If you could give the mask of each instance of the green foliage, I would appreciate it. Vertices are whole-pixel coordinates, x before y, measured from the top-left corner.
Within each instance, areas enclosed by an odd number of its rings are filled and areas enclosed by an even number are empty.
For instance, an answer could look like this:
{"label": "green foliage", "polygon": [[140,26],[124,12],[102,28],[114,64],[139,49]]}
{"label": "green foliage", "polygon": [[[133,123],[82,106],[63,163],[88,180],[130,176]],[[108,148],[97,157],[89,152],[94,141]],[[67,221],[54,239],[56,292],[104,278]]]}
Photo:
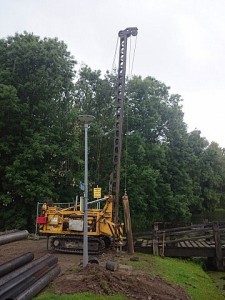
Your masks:
{"label": "green foliage", "polygon": [[[143,174],[148,186],[148,191],[142,190],[141,196],[142,202],[140,206],[143,210],[145,204],[148,209],[144,214],[152,221],[157,220],[172,220],[187,219],[190,217],[189,206],[190,187],[191,183],[187,173],[186,156],[187,158],[186,148],[187,134],[182,112],[181,99],[179,95],[169,95],[169,88],[162,83],[153,78],[149,77],[143,79],[140,77],[135,77],[128,82],[128,120],[129,142],[130,136],[138,137],[144,141],[138,147],[142,146],[142,153],[140,156],[136,148],[129,150],[133,145],[128,148],[129,153],[139,158],[134,161],[137,164],[139,177],[142,175],[141,166],[151,168],[154,175],[154,185],[148,177]],[[136,204],[136,196],[133,192],[133,187],[129,184],[129,194]],[[135,205],[133,211],[137,211]],[[144,152],[146,157],[142,158]],[[143,192],[145,197],[142,196]]]}
{"label": "green foliage", "polygon": [[[138,219],[144,221],[148,229],[150,223],[155,220],[168,221],[188,221],[193,213],[205,211],[212,211],[224,202],[224,166],[225,160],[223,150],[215,143],[209,144],[207,140],[201,137],[201,132],[196,130],[189,134],[183,120],[182,101],[180,95],[170,95],[168,86],[151,77],[143,78],[134,76],[128,83],[127,92],[128,113],[126,142],[128,146],[126,153],[127,159],[124,166],[128,174],[128,191],[133,219],[135,227],[139,227],[137,223],[141,224]],[[151,177],[144,175],[147,169]]]}
{"label": "green foliage", "polygon": [[[102,79],[100,70],[94,71],[87,66],[83,65],[80,70],[78,75],[78,79],[75,86],[76,94],[75,100],[81,114],[83,113],[93,115],[95,118],[94,122],[91,124],[89,132],[89,150],[90,148],[89,156],[90,184],[94,186],[98,185],[103,188],[104,193],[108,194],[108,186],[109,176],[112,171],[112,158],[114,130],[114,125],[115,121],[114,116],[114,96],[115,92],[114,87],[114,79],[113,75],[107,74]],[[84,146],[83,135],[81,139],[81,144]]]}
{"label": "green foliage", "polygon": [[[35,208],[37,202],[49,197],[57,198],[64,197],[70,199],[74,192],[74,180],[76,173],[75,167],[78,162],[77,154],[79,149],[77,141],[80,130],[76,132],[74,128],[77,113],[74,109],[74,67],[75,61],[70,55],[65,44],[55,39],[42,39],[27,32],[0,40],[0,76],[1,80],[0,89],[0,105],[1,111],[0,134],[0,147],[1,151],[0,162],[0,174],[1,178],[0,193],[1,216],[0,227],[4,229],[8,227],[8,223],[3,211],[11,212],[17,222],[10,225],[19,228],[25,227],[28,223],[31,213]],[[17,206],[22,208],[15,212]],[[23,220],[18,216],[20,212]],[[69,163],[73,160],[73,164]]]}
{"label": "green foliage", "polygon": [[[109,180],[113,165],[112,161],[115,123],[115,88],[116,76],[107,72],[104,77],[99,70],[94,70],[83,64],[77,74],[74,69],[76,62],[69,52],[64,42],[48,38],[42,38],[25,32],[0,40],[0,213],[0,226],[1,230],[11,227],[23,228],[27,226],[34,227],[34,215],[36,203],[50,197],[57,201],[72,201],[79,192],[79,183],[84,178],[84,139],[83,128],[77,122],[79,114],[90,114],[95,116],[95,121],[91,124],[89,132],[89,177],[90,199],[92,198],[92,188],[97,185],[103,188],[103,194],[107,194]],[[183,117],[181,96],[171,94],[168,86],[152,77],[133,76],[127,83],[125,105],[124,133],[122,153],[121,180],[121,197],[125,188],[128,192],[134,229],[149,229],[153,221],[189,221],[192,214],[213,211],[219,207],[225,207],[225,152],[215,143],[209,144],[198,129],[188,133]],[[12,214],[17,221],[13,222],[11,218]]]}

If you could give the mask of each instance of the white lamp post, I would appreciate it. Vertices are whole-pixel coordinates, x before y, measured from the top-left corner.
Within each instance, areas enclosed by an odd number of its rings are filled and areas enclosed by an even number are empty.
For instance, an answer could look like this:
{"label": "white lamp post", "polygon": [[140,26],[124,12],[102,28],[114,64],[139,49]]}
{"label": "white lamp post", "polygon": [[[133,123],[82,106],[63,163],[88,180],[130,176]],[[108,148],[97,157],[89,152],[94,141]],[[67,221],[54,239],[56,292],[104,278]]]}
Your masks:
{"label": "white lamp post", "polygon": [[82,115],[78,116],[78,118],[81,123],[84,124],[85,136],[85,160],[84,189],[84,201],[83,205],[84,209],[84,216],[83,235],[83,268],[84,266],[85,268],[88,263],[88,205],[87,207],[88,199],[88,125],[94,120],[94,116],[88,115]]}

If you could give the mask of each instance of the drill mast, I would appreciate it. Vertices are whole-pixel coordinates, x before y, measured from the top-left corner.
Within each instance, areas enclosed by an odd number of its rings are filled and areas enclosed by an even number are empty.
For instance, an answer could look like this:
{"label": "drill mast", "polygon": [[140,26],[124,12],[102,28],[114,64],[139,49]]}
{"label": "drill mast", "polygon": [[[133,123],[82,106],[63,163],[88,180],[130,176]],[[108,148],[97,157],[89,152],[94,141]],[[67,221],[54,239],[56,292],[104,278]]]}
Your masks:
{"label": "drill mast", "polygon": [[116,114],[115,135],[114,140],[113,163],[113,169],[110,187],[110,192],[114,197],[114,222],[117,223],[118,221],[119,206],[120,182],[121,157],[122,147],[122,131],[123,125],[124,105],[125,83],[126,68],[127,46],[127,40],[131,35],[136,37],[138,29],[135,27],[130,27],[120,31],[118,34],[120,39],[119,58],[119,62],[117,82],[116,95]]}

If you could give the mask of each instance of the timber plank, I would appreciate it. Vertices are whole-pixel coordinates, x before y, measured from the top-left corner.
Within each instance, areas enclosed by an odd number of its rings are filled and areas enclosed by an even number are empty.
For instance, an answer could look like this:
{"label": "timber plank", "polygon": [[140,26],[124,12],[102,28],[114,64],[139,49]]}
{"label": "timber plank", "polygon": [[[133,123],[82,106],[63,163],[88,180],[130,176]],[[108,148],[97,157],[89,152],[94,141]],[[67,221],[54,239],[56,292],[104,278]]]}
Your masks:
{"label": "timber plank", "polygon": [[185,241],[185,243],[188,248],[192,248],[193,247],[191,243],[189,241]]}
{"label": "timber plank", "polygon": [[141,243],[141,247],[146,247],[147,245],[147,240],[143,240],[142,245]]}
{"label": "timber plank", "polygon": [[200,241],[195,241],[195,245],[196,244],[198,248],[200,248],[204,247]]}
{"label": "timber plank", "polygon": [[184,241],[181,241],[180,243],[182,248],[186,248],[186,245]]}
{"label": "timber plank", "polygon": [[205,247],[209,247],[210,249],[211,245],[205,241],[202,241],[203,246]]}
{"label": "timber plank", "polygon": [[148,246],[152,246],[152,240],[147,240],[147,244]]}
{"label": "timber plank", "polygon": [[191,245],[192,243],[193,248],[198,248],[195,242],[196,241],[190,241]]}
{"label": "timber plank", "polygon": [[210,241],[206,241],[206,242],[210,247],[211,248],[215,248],[215,243]]}
{"label": "timber plank", "polygon": [[[171,240],[167,240],[166,239],[165,244],[171,243],[174,243],[186,241],[192,241],[196,240],[205,239],[206,237],[207,236],[191,236],[193,237],[184,237],[177,239]],[[211,235],[210,235],[206,238],[211,238],[213,236]]]}

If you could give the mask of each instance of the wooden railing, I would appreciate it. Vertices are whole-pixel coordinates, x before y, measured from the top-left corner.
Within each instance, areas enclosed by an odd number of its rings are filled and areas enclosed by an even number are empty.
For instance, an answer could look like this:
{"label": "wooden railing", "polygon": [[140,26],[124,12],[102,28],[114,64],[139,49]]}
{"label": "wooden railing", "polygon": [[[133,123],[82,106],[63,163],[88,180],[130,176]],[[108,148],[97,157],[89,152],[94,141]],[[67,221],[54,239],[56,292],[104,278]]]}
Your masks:
{"label": "wooden railing", "polygon": [[225,255],[225,223],[212,223],[193,225],[181,227],[159,230],[159,223],[155,223],[152,231],[145,234],[146,239],[143,239],[143,244],[146,249],[153,249],[150,251],[153,255],[170,256],[189,256],[197,256],[201,255],[205,256],[209,255],[210,257],[214,256],[216,259],[216,263],[218,270],[223,270],[223,258]]}

